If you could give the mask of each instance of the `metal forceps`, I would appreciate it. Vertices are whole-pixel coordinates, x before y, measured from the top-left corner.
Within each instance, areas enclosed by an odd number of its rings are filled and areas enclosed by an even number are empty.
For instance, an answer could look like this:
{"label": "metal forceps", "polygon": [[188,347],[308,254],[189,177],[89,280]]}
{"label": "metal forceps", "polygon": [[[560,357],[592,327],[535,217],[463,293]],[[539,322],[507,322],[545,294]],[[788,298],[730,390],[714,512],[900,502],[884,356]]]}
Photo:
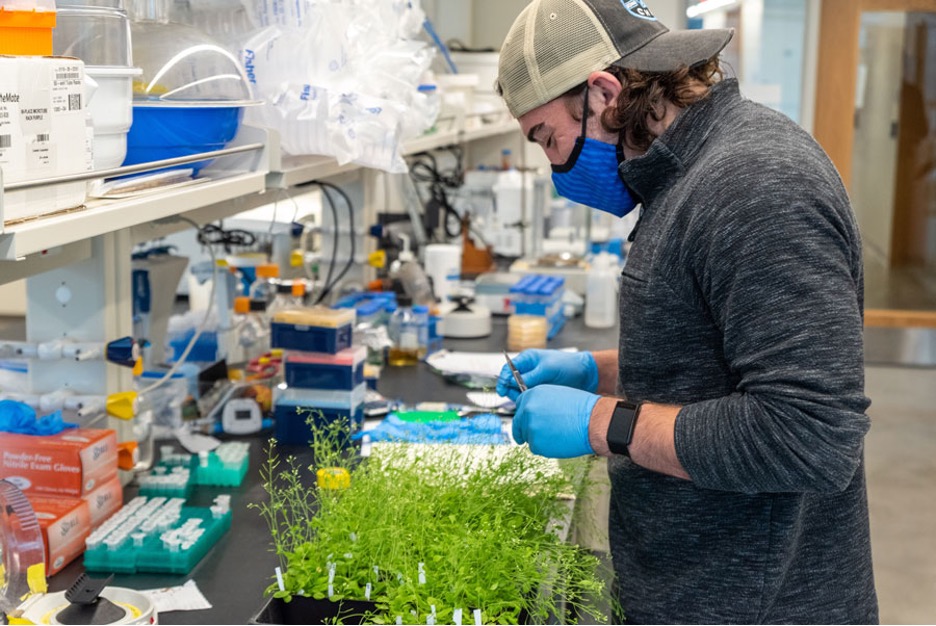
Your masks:
{"label": "metal forceps", "polygon": [[508,365],[515,380],[521,392],[524,392],[528,389],[524,382],[520,373],[516,367],[506,351],[504,351],[504,355]]}

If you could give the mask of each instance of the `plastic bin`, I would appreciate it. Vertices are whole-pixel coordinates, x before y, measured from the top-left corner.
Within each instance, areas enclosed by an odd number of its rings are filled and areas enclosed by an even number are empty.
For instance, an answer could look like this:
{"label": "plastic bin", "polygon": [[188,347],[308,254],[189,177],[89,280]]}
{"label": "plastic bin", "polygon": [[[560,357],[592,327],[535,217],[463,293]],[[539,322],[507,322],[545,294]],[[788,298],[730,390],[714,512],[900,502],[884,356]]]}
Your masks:
{"label": "plastic bin", "polygon": [[271,327],[271,347],[283,349],[334,354],[351,347],[355,314],[353,309],[333,309],[317,308],[282,311],[274,315]]}
{"label": "plastic bin", "polygon": [[311,414],[315,425],[323,425],[340,418],[349,418],[352,431],[357,430],[363,422],[363,409],[366,392],[366,384],[362,384],[350,391],[335,391],[313,390],[290,388],[282,392],[275,405],[274,414],[276,423],[275,428],[277,443],[289,445],[306,445],[312,439],[312,427],[306,422]]}
{"label": "plastic bin", "polygon": [[331,390],[353,390],[364,382],[364,364],[368,350],[362,346],[357,346],[340,351],[336,354],[300,352],[290,352],[285,357],[285,382],[291,388]]}
{"label": "plastic bin", "polygon": [[47,56],[53,54],[53,31],[56,25],[55,0],[0,0],[0,54],[11,55]]}

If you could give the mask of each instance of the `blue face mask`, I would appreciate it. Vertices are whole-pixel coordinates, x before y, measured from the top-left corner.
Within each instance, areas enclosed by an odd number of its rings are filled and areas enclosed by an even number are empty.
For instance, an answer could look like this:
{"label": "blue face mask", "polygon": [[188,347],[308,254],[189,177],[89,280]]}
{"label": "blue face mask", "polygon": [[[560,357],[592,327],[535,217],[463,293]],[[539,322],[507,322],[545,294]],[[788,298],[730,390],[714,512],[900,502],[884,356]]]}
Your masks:
{"label": "blue face mask", "polygon": [[559,194],[573,201],[622,217],[634,209],[637,203],[618,174],[618,166],[624,159],[621,147],[586,137],[586,127],[588,115],[588,93],[586,87],[582,124],[582,135],[577,139],[571,155],[563,165],[552,165],[552,180]]}

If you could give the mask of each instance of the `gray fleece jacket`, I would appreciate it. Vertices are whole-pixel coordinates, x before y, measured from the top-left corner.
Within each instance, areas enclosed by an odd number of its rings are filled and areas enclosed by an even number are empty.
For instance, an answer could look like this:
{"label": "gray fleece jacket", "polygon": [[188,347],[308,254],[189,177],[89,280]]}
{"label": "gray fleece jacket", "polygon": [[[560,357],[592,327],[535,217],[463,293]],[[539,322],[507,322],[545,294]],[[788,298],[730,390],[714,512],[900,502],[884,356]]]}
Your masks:
{"label": "gray fleece jacket", "polygon": [[859,232],[843,185],[828,157],[809,135],[782,115],[741,97],[735,80],[718,83],[707,98],[687,108],[643,156],[621,164],[620,175],[644,204],[621,283],[619,391],[630,399],[681,405],[675,432],[676,454],[692,480],[686,481],[648,471],[620,456],[609,463],[612,483],[610,538],[624,616],[637,623],[874,623],[878,617],[871,558],[862,440],[869,426],[863,376],[862,318],[863,278]]}

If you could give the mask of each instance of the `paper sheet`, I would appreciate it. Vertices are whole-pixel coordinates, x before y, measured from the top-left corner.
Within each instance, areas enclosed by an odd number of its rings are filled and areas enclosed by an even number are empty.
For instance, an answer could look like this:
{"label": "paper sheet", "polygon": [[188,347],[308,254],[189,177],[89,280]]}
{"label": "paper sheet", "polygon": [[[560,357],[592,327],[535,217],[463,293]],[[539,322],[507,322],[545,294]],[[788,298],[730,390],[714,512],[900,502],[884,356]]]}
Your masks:
{"label": "paper sheet", "polygon": [[192,433],[184,426],[173,431],[173,433],[183,447],[192,454],[197,454],[203,451],[211,451],[218,447],[221,443],[219,440],[211,436],[198,433]]}
{"label": "paper sheet", "polygon": [[[429,365],[444,375],[465,374],[496,379],[506,362],[503,352],[486,353],[476,352],[461,352],[442,350],[429,356],[426,360]],[[512,360],[518,353],[509,353]],[[574,347],[566,351],[575,351]]]}
{"label": "paper sheet", "polygon": [[[504,353],[491,353],[459,352],[443,350],[428,357],[426,362],[444,375],[461,374],[480,376],[496,379],[505,363]],[[509,355],[513,358],[517,353]]]}
{"label": "paper sheet", "polygon": [[144,590],[140,591],[154,603],[157,613],[164,613],[174,611],[191,611],[209,609],[213,608],[212,604],[208,601],[198,588],[194,580],[189,580],[183,585],[158,589]]}

